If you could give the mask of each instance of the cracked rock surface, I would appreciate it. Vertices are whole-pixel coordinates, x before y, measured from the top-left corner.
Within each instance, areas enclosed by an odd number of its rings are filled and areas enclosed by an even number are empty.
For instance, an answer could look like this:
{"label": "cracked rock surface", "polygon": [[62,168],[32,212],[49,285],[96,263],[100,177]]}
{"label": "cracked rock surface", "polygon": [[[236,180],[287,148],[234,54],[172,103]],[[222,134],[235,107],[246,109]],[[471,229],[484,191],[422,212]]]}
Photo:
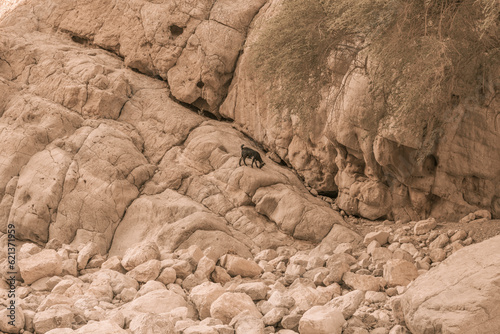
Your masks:
{"label": "cracked rock surface", "polygon": [[[109,333],[241,334],[346,333],[436,333],[445,328],[451,333],[464,333],[462,329],[490,331],[498,325],[498,237],[470,247],[493,233],[498,223],[489,210],[475,210],[460,221],[460,228],[447,230],[432,219],[405,223],[388,220],[372,223],[369,233],[359,227],[367,222],[338,209],[350,200],[342,196],[336,204],[302,182],[324,190],[334,189],[334,173],[347,184],[358,169],[356,158],[335,158],[337,148],[315,137],[326,148],[317,150],[293,134],[286,118],[273,128],[260,127],[262,114],[242,114],[250,90],[238,91],[245,74],[244,57],[239,57],[257,13],[267,8],[265,0],[131,1],[117,0],[21,1],[8,0],[0,6],[0,273],[0,332],[32,334]],[[375,219],[387,211],[388,190],[378,182],[361,178],[349,185],[349,197],[356,198],[357,212]],[[6,321],[9,302],[9,223],[16,227],[16,320],[13,326]],[[262,170],[239,164],[241,144],[258,150],[266,163]],[[266,140],[274,141],[276,154],[291,163],[294,171],[265,155],[258,143],[272,147]],[[216,121],[191,110],[195,107],[217,115],[229,89],[229,97],[219,111],[236,122]],[[474,292],[459,306],[452,306],[453,297],[471,288]],[[480,225],[489,233],[475,234],[475,227]],[[243,134],[240,122],[248,125]]]}

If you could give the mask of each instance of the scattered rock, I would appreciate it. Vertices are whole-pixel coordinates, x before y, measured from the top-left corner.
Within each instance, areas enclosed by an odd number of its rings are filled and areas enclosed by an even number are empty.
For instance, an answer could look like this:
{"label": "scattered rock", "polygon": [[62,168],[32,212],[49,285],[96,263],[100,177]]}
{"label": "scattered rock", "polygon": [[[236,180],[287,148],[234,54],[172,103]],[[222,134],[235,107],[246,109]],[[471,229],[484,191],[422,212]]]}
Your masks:
{"label": "scattered rock", "polygon": [[46,249],[19,261],[19,266],[21,275],[23,279],[26,284],[30,284],[39,279],[44,277],[48,277],[56,275],[61,275],[62,271],[62,260],[55,250],[50,249]]}
{"label": "scattered rock", "polygon": [[304,313],[299,323],[299,332],[302,334],[341,334],[345,320],[341,312],[328,306],[315,306]]}
{"label": "scattered rock", "polygon": [[398,259],[392,259],[387,262],[384,267],[383,277],[386,281],[388,286],[406,286],[418,276],[418,272],[414,264],[410,262],[404,260]]}
{"label": "scattered rock", "polygon": [[225,324],[229,324],[233,318],[239,314],[244,311],[248,311],[251,315],[261,319],[262,315],[257,308],[250,297],[243,293],[238,293],[226,292],[220,296],[211,304],[210,309],[210,315],[214,318],[221,320]]}

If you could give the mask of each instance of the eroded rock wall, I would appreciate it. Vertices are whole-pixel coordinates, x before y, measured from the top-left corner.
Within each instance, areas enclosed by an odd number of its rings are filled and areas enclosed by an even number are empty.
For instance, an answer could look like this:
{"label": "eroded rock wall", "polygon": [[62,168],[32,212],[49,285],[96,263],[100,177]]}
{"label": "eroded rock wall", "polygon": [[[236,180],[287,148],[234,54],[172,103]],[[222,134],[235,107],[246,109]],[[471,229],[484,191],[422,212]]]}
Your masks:
{"label": "eroded rock wall", "polygon": [[[322,240],[335,225],[345,224],[340,214],[327,203],[314,197],[292,171],[271,161],[261,152],[266,164],[262,169],[239,166],[240,146],[257,147],[229,124],[208,119],[174,101],[172,91],[181,87],[173,81],[173,89],[154,75],[169,77],[168,71],[183,63],[187,72],[196,69],[188,63],[196,57],[189,54],[190,47],[209,54],[207,50],[188,41],[194,39],[214,52],[226,52],[228,57],[215,57],[225,63],[224,76],[232,72],[247,26],[262,2],[247,2],[243,5],[225,1],[180,3],[164,2],[25,2],[21,1],[2,17],[0,39],[0,139],[0,231],[5,233],[8,222],[16,225],[17,238],[56,248],[68,243],[77,248],[92,242],[95,252],[122,256],[135,243],[156,242],[162,251],[170,252],[196,245],[204,249],[211,247],[220,255],[230,252],[248,257],[260,249],[293,244],[300,248]],[[161,47],[154,52],[148,47],[164,45],[158,41],[165,37],[165,47],[174,45],[173,36],[178,32],[173,25],[183,28],[185,40],[171,66],[160,66],[150,59],[166,59]],[[240,46],[219,48],[217,43],[233,42],[233,34]],[[197,69],[214,78],[211,67],[206,67],[202,61]],[[139,61],[138,52],[143,54],[147,48],[149,56]],[[224,86],[229,78],[224,77],[219,83]],[[294,208],[294,216],[289,215],[290,208]]]}
{"label": "eroded rock wall", "polygon": [[491,211],[496,218],[499,214],[500,170],[500,133],[499,102],[495,95],[498,88],[498,71],[485,78],[483,90],[485,103],[481,105],[464,99],[439,111],[440,118],[422,115],[391,114],[384,110],[380,102],[370,98],[370,66],[376,66],[368,62],[366,67],[359,66],[369,54],[335,51],[331,54],[328,67],[332,74],[331,85],[325,88],[322,100],[315,114],[300,117],[286,109],[272,111],[268,87],[280,84],[277,77],[274,82],[264,82],[255,74],[252,44],[268,26],[270,19],[280,11],[280,1],[270,1],[260,12],[253,23],[226,99],[219,110],[222,115],[234,121],[241,129],[289,164],[304,178],[305,182],[320,192],[338,192],[337,205],[348,213],[372,219],[390,217],[407,221],[432,216],[442,219],[457,219],[465,213],[481,208]]}

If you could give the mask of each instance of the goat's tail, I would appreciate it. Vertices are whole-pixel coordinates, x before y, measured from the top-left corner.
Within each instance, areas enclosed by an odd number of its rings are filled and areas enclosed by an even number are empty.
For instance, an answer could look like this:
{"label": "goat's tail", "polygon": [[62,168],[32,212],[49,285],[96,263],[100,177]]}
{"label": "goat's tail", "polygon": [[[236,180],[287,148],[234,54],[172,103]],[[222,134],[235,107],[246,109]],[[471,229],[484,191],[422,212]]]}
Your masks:
{"label": "goat's tail", "polygon": [[242,150],[244,148],[244,144],[242,144],[241,147]]}

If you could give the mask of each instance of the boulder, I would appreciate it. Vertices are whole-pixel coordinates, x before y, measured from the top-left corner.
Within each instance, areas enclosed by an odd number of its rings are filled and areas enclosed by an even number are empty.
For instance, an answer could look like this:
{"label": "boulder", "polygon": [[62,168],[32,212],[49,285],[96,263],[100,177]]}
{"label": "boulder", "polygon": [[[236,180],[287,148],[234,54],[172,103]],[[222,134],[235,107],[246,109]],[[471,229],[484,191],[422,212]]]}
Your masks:
{"label": "boulder", "polygon": [[93,322],[83,326],[76,330],[74,334],[98,334],[102,333],[111,334],[125,334],[128,332],[122,328],[115,323],[111,321],[107,320],[102,320],[104,321]]}
{"label": "boulder", "polygon": [[414,334],[443,333],[495,333],[500,327],[500,309],[497,304],[500,299],[500,236],[496,236],[481,243],[466,247],[454,253],[439,265],[417,278],[403,295],[401,301],[404,319],[409,330]]}
{"label": "boulder", "polygon": [[62,260],[55,250],[50,249],[46,249],[27,258],[20,260],[19,263],[20,272],[23,279],[26,284],[30,284],[39,279],[44,277],[48,277],[57,275],[61,275],[62,271]]}
{"label": "boulder", "polygon": [[37,333],[45,333],[52,329],[59,328],[65,328],[63,327],[71,328],[71,325],[74,319],[74,314],[67,305],[56,305],[44,311],[36,313],[33,320],[33,326]]}
{"label": "boulder", "polygon": [[158,247],[156,243],[150,242],[145,243],[137,245],[128,249],[125,253],[121,262],[122,266],[127,270],[131,270],[137,266],[150,260],[158,260],[160,257],[160,253]]}
{"label": "boulder", "polygon": [[[354,290],[342,296],[337,297],[328,302],[325,306],[329,306],[329,307],[337,309],[341,311],[345,319],[349,319],[353,315],[365,298],[365,292],[358,290]],[[367,294],[371,291],[367,291],[366,294]]]}
{"label": "boulder", "polygon": [[375,277],[370,275],[366,275],[358,274],[350,272],[346,272],[343,276],[342,280],[343,280],[345,284],[356,290],[369,291],[378,291],[386,285],[386,281],[380,277]]}
{"label": "boulder", "polygon": [[299,332],[302,334],[342,334],[342,326],[344,325],[345,321],[341,311],[327,306],[315,306],[304,313],[299,323]]}
{"label": "boulder", "polygon": [[248,311],[251,315],[258,318],[262,318],[262,315],[257,308],[250,297],[243,293],[238,293],[226,292],[217,298],[211,305],[210,309],[210,313],[211,317],[221,320],[225,324],[229,324],[233,318],[239,314],[244,311]]}
{"label": "boulder", "polygon": [[415,224],[414,229],[414,234],[417,235],[421,235],[426,233],[430,231],[436,227],[437,223],[435,219],[434,218],[430,218],[428,219],[419,221]]}
{"label": "boulder", "polygon": [[144,283],[149,281],[154,280],[159,276],[161,268],[161,264],[159,260],[154,259],[143,263],[137,266],[126,274],[126,275],[131,277],[140,283]]}
{"label": "boulder", "polygon": [[384,266],[383,276],[386,281],[388,286],[405,286],[418,277],[418,272],[414,264],[405,260],[397,259],[393,259],[388,261]]}
{"label": "boulder", "polygon": [[152,291],[140,297],[135,299],[131,302],[126,304],[122,307],[122,310],[125,315],[138,313],[147,313],[160,314],[169,312],[179,307],[187,307],[187,303],[183,297],[171,291],[162,289]]}
{"label": "boulder", "polygon": [[234,291],[237,292],[245,293],[246,294],[252,298],[252,300],[257,301],[261,300],[266,299],[267,293],[269,289],[269,288],[265,283],[261,282],[250,282],[248,283],[243,283],[237,286]]}
{"label": "boulder", "polygon": [[146,313],[135,315],[135,317],[130,321],[129,330],[134,334],[151,334],[174,333],[174,325],[172,321],[166,317],[156,314]]}
{"label": "boulder", "polygon": [[220,260],[221,266],[223,266],[231,276],[235,276],[239,275],[243,277],[254,277],[259,275],[264,271],[258,264],[251,260],[248,260],[232,254],[228,254],[223,256]]}
{"label": "boulder", "polygon": [[211,314],[211,307],[212,303],[216,300],[223,294],[224,294],[225,290],[220,284],[210,282],[206,282],[193,288],[190,293],[190,299],[195,305],[198,311],[199,315],[202,320],[210,316]]}
{"label": "boulder", "polygon": [[14,305],[15,309],[6,308],[12,305],[9,305],[0,311],[0,331],[7,333],[19,333],[25,326],[25,316],[23,311],[21,307],[17,305]]}
{"label": "boulder", "polygon": [[366,245],[370,244],[373,240],[375,240],[381,245],[383,245],[387,243],[389,237],[389,233],[385,231],[380,231],[376,232],[370,232],[365,235],[363,243]]}

